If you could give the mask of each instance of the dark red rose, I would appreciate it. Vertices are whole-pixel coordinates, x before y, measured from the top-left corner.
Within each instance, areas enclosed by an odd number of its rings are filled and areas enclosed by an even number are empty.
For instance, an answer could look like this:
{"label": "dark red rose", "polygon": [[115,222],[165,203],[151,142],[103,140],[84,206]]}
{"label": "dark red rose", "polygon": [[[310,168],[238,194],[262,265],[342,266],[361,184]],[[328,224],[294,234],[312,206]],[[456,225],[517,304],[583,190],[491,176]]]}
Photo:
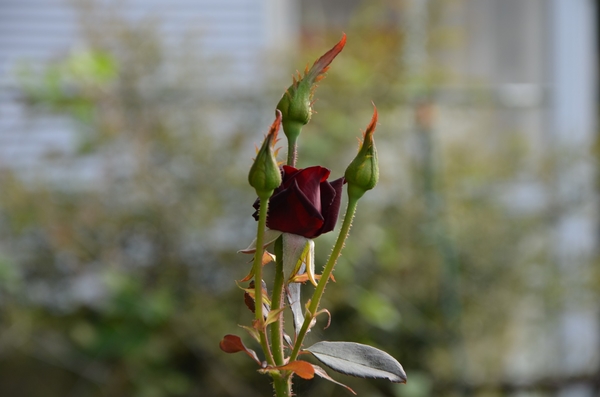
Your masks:
{"label": "dark red rose", "polygon": [[[317,166],[299,169],[289,166],[283,166],[282,173],[282,184],[274,192],[270,199],[267,220],[267,227],[271,229],[304,236],[311,239],[333,230],[337,220],[340,206],[344,177],[331,182],[326,181],[331,171],[323,167]],[[254,208],[258,210],[258,199],[254,204]],[[256,211],[253,216],[258,220],[258,211]]]}

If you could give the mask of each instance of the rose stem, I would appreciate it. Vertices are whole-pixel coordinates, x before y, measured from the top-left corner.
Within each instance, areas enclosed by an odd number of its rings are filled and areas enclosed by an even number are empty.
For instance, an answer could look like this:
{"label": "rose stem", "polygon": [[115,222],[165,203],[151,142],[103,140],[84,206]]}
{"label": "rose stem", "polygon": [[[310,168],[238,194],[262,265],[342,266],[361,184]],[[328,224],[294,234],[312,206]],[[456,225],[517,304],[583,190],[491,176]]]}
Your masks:
{"label": "rose stem", "polygon": [[288,375],[283,376],[277,375],[273,375],[273,385],[275,392],[275,397],[291,397],[292,393],[291,382],[290,383],[291,377]]}
{"label": "rose stem", "polygon": [[287,161],[287,165],[294,167],[296,167],[297,151],[297,135],[296,137],[288,138],[288,146]]}
{"label": "rose stem", "polygon": [[[276,259],[275,275],[272,298],[272,310],[276,311],[282,307],[283,301],[283,286],[284,282],[283,261],[283,248],[282,237],[280,236],[275,242],[274,250]],[[284,365],[283,340],[283,313],[280,313],[278,320],[271,326],[271,339],[273,346],[275,365]]]}
{"label": "rose stem", "polygon": [[[277,310],[281,308],[284,303],[283,290],[284,283],[283,260],[283,244],[281,236],[276,240],[274,248],[276,260],[276,264],[275,275],[272,298],[272,310]],[[271,327],[271,339],[274,350],[274,358],[277,365],[284,365],[283,338],[283,313],[281,313],[278,319]],[[286,134],[288,142],[287,165],[294,167],[296,166],[297,152],[297,141],[300,131],[294,133]]]}
{"label": "rose stem", "polygon": [[260,337],[260,343],[267,360],[270,365],[275,365],[266,334],[264,323],[263,309],[262,280],[262,261],[264,250],[264,234],[268,209],[269,199],[270,195],[267,197],[260,197],[259,216],[256,243],[256,248],[253,265],[255,281],[255,317],[257,324],[259,324],[258,330]]}
{"label": "rose stem", "polygon": [[325,289],[327,283],[333,271],[335,265],[340,255],[346,239],[348,236],[352,221],[357,207],[358,199],[354,198],[349,198],[342,226],[339,234],[333,249],[324,268],[319,281],[311,299],[308,309],[308,313],[304,321],[300,331],[296,339],[293,350],[290,356],[289,362],[296,360],[312,319],[316,316],[320,301]]}
{"label": "rose stem", "polygon": [[[283,265],[283,247],[282,238],[281,236],[276,240],[274,248],[276,259],[275,277],[272,296],[272,310],[277,310],[282,307],[284,298],[283,293],[284,278]],[[279,366],[284,364],[283,335],[283,311],[277,320],[271,326],[271,340],[274,352],[274,362]],[[279,376],[273,376],[276,397],[292,396],[291,385],[291,377],[284,372]],[[287,165],[296,167],[297,151],[297,140],[299,134],[285,134],[288,138],[288,142]]]}
{"label": "rose stem", "polygon": [[[281,235],[275,242],[274,249],[276,260],[275,276],[272,299],[272,310],[277,310],[283,306],[283,287],[284,283],[283,260],[283,244]],[[277,366],[284,365],[283,336],[283,312],[281,312],[278,319],[271,326],[271,341],[273,346],[274,360]],[[287,397],[292,396],[291,372],[281,370],[281,374],[273,376],[273,385],[277,397]]]}

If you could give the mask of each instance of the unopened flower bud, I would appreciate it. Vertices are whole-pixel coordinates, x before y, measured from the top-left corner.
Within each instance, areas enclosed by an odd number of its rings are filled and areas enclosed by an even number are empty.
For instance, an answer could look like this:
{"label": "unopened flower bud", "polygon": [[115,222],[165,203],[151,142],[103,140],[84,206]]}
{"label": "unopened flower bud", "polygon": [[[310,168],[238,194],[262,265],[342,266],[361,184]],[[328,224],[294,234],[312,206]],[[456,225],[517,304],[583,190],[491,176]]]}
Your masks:
{"label": "unopened flower bud", "polygon": [[375,130],[378,117],[377,111],[375,107],[373,116],[371,121],[363,135],[363,139],[357,155],[346,170],[344,176],[348,184],[348,192],[349,196],[358,199],[363,196],[365,192],[374,188],[378,182],[379,176],[379,171],[377,153],[373,138],[373,134]]}
{"label": "unopened flower bud", "polygon": [[294,82],[283,95],[277,106],[277,110],[281,111],[283,118],[283,129],[285,134],[289,140],[295,142],[300,134],[302,127],[309,122],[312,114],[311,101],[312,92],[311,87],[305,79],[298,82]]}
{"label": "unopened flower bud", "polygon": [[282,115],[282,123],[284,132],[289,141],[296,142],[302,127],[309,122],[312,114],[312,104],[314,91],[317,86],[316,83],[325,77],[325,73],[333,60],[342,50],[346,41],[346,35],[344,34],[341,40],[331,49],[317,60],[308,71],[308,65],[303,76],[299,75],[293,77],[293,83],[286,91],[277,105],[277,109],[281,111]]}
{"label": "unopened flower bud", "polygon": [[257,154],[248,176],[248,180],[251,186],[255,188],[257,194],[260,199],[268,199],[276,188],[281,184],[282,179],[281,172],[278,166],[273,148],[277,140],[277,136],[281,122],[281,112],[277,111],[277,116],[270,128],[269,132],[265,138],[262,145]]}

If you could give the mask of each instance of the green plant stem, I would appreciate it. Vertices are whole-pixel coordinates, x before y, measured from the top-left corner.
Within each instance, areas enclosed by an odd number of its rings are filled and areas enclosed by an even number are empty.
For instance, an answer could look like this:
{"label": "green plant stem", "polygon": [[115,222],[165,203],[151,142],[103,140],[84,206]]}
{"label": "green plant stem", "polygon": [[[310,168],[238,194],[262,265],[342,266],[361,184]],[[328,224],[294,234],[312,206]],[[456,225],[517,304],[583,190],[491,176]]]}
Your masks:
{"label": "green plant stem", "polygon": [[293,139],[288,139],[288,146],[287,161],[287,165],[294,167],[296,167],[297,153],[297,138],[291,138]]}
{"label": "green plant stem", "polygon": [[291,376],[288,374],[283,374],[273,377],[273,386],[275,393],[275,397],[291,397],[292,395],[291,380]]}
{"label": "green plant stem", "polygon": [[[272,304],[272,310],[279,310],[284,305],[284,282],[283,259],[283,238],[281,235],[275,242],[274,250],[276,259],[275,274],[271,306]],[[283,334],[283,312],[281,312],[278,319],[271,326],[271,340],[273,348],[273,355],[275,363],[278,366],[284,365]]]}
{"label": "green plant stem", "polygon": [[263,303],[262,286],[262,259],[264,251],[264,234],[268,209],[269,197],[260,197],[259,216],[256,243],[256,248],[253,265],[255,289],[255,319],[258,326],[258,330],[260,337],[260,343],[267,361],[271,365],[276,365],[269,346],[266,334],[266,327],[264,324]]}
{"label": "green plant stem", "polygon": [[296,360],[301,348],[302,344],[313,318],[316,316],[323,293],[337,261],[344,246],[345,241],[348,236],[353,218],[357,207],[358,199],[349,197],[349,199],[341,229],[333,249],[324,268],[319,281],[311,299],[307,315],[304,320],[303,324],[295,342],[294,347],[289,359],[290,362]]}
{"label": "green plant stem", "polygon": [[[283,237],[281,236],[275,241],[274,250],[276,259],[275,274],[271,304],[271,310],[279,310],[284,304],[284,288],[283,253]],[[284,348],[283,341],[284,323],[283,310],[279,315],[278,319],[270,326],[271,340],[273,348],[273,360],[277,366],[284,365]],[[273,375],[273,385],[276,397],[292,397],[292,375],[283,370],[279,375]],[[287,165],[296,167],[297,151],[297,135],[290,137],[288,134],[288,142]]]}

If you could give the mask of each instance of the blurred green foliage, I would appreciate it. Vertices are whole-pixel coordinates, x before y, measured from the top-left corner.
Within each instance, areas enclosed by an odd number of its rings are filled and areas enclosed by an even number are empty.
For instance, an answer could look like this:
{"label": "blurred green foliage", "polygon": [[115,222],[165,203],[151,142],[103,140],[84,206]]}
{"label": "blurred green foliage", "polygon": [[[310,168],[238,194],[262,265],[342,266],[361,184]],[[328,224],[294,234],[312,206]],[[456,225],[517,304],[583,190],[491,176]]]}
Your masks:
{"label": "blurred green foliage", "polygon": [[[90,14],[85,25],[89,50],[73,53],[38,74],[21,69],[22,92],[32,114],[52,113],[71,116],[77,123],[80,156],[97,156],[102,169],[96,185],[80,187],[24,182],[7,169],[0,171],[0,224],[0,394],[19,396],[265,396],[271,391],[249,359],[220,353],[217,343],[225,333],[244,333],[237,325],[251,321],[235,282],[249,271],[248,259],[235,252],[249,243],[256,225],[250,216],[253,193],[245,182],[253,146],[265,132],[279,95],[271,86],[247,95],[215,95],[207,89],[201,73],[190,73],[204,61],[168,55],[153,23],[120,21],[108,32],[103,20]],[[332,312],[332,326],[324,331],[317,325],[307,340],[346,340],[367,343],[387,350],[402,363],[410,378],[407,386],[347,378],[339,379],[364,396],[406,397],[460,395],[465,384],[501,382],[513,305],[526,290],[537,265],[550,259],[543,237],[547,231],[545,214],[515,215],[497,199],[498,189],[517,174],[529,147],[515,134],[492,145],[484,126],[491,109],[438,109],[445,120],[473,119],[466,130],[444,137],[451,124],[429,128],[413,121],[423,101],[406,93],[414,81],[402,64],[405,37],[396,24],[379,24],[389,10],[369,5],[347,29],[348,44],[317,91],[316,113],[300,139],[299,167],[318,164],[331,168],[333,178],[341,174],[356,152],[355,138],[370,120],[373,100],[381,115],[375,138],[381,161],[381,183],[361,201],[348,243],[336,269],[337,282],[328,287],[323,306]],[[339,38],[339,32],[310,32],[296,61],[300,64]],[[297,395],[342,396],[348,392],[325,381],[298,381]],[[331,233],[317,240],[317,262],[323,264],[335,236]],[[434,87],[440,73],[418,77],[419,86]],[[553,275],[548,273],[536,292],[550,295]],[[276,82],[272,85],[284,88],[289,82]],[[227,118],[227,135],[220,129]]]}
{"label": "blurred green foliage", "polygon": [[[248,376],[254,370],[244,362],[223,364],[218,342],[225,330],[236,330],[243,298],[234,283],[247,272],[246,258],[235,252],[249,243],[254,223],[251,217],[254,196],[245,181],[255,142],[264,132],[260,114],[262,96],[228,99],[205,90],[201,74],[186,76],[188,64],[178,58],[169,63],[155,25],[144,19],[136,24],[111,15],[110,32],[106,33],[107,19],[95,10],[82,10],[89,49],[72,53],[39,71],[23,66],[19,69],[23,97],[32,117],[49,114],[69,116],[75,123],[79,158],[93,158],[98,166],[93,181],[83,183],[65,179],[60,183],[46,183],[43,178],[22,180],[8,168],[0,172],[0,234],[2,238],[0,266],[1,332],[0,395],[95,396],[261,395],[269,387]],[[77,159],[48,158],[47,170],[65,160],[77,167]],[[218,130],[225,119],[227,135]],[[168,53],[175,58],[179,52],[174,49]]]}

